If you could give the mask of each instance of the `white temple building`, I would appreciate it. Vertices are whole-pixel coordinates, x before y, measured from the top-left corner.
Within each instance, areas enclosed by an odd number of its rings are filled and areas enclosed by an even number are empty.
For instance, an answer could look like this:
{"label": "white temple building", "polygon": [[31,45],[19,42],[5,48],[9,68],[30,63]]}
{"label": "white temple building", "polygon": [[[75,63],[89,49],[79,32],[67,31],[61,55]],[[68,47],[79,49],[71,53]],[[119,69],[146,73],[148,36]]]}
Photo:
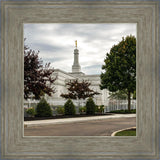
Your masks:
{"label": "white temple building", "polygon": [[[95,95],[93,99],[94,101],[97,105],[101,105],[108,106],[109,98],[108,100],[109,93],[106,89],[102,90],[101,91],[99,86],[100,84],[100,75],[87,75],[81,71],[81,67],[79,63],[79,51],[77,48],[77,40],[76,43],[74,51],[74,61],[72,67],[72,72],[67,72],[56,68],[53,74],[56,78],[54,85],[56,92],[51,97],[47,96],[45,97],[50,104],[55,106],[58,105],[64,105],[64,104],[66,101],[66,99],[62,98],[60,95],[63,93],[67,93],[66,82],[69,82],[67,81],[77,79],[80,80],[86,80],[90,82],[91,84],[90,88],[100,93],[99,95]],[[78,102],[79,101],[74,100],[73,101],[76,106]],[[83,100],[82,100],[81,105],[86,102]]]}

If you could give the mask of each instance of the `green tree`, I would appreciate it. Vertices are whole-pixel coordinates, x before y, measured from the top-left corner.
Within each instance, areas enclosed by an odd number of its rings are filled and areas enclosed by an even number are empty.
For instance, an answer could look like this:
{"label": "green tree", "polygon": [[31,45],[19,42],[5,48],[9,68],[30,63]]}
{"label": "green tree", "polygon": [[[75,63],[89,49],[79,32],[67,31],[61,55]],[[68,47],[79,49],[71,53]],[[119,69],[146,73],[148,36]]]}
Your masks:
{"label": "green tree", "polygon": [[136,90],[136,38],[133,36],[131,35],[121,39],[123,40],[116,45],[115,45],[111,48],[110,53],[107,53],[104,61],[105,63],[102,67],[102,68],[104,71],[101,75],[101,83],[100,88],[103,89],[107,88],[109,91],[113,92],[125,90],[127,91],[128,103],[128,110],[130,111],[131,104],[130,101],[131,94]]}
{"label": "green tree", "polygon": [[44,98],[43,97],[37,105],[36,110],[36,116],[39,117],[51,117],[52,115],[52,111],[50,106]]}
{"label": "green tree", "polygon": [[92,98],[91,97],[89,98],[88,99],[86,103],[86,114],[89,115],[94,115],[95,114],[96,106]]}
{"label": "green tree", "polygon": [[75,115],[75,106],[70,98],[64,105],[64,111],[65,115]]}

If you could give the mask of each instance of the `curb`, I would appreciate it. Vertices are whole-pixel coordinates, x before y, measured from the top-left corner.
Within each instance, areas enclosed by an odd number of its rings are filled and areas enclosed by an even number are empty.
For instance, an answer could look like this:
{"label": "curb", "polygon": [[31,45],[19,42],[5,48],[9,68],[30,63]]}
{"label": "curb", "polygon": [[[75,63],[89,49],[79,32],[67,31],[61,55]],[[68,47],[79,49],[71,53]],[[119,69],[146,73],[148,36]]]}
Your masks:
{"label": "curb", "polygon": [[119,130],[116,131],[111,134],[112,137],[116,135],[116,133],[120,132],[125,130],[136,129],[136,127],[129,127],[131,128],[127,128]]}

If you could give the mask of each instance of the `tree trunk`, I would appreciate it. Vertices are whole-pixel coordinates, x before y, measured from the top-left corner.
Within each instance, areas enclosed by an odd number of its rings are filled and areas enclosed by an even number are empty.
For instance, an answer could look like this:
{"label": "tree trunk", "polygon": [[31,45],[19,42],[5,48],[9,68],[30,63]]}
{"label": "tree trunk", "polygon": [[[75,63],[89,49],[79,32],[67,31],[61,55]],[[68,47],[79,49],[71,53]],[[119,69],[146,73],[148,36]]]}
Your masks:
{"label": "tree trunk", "polygon": [[131,93],[132,92],[128,91],[128,110],[130,113],[131,107],[131,98],[130,100]]}

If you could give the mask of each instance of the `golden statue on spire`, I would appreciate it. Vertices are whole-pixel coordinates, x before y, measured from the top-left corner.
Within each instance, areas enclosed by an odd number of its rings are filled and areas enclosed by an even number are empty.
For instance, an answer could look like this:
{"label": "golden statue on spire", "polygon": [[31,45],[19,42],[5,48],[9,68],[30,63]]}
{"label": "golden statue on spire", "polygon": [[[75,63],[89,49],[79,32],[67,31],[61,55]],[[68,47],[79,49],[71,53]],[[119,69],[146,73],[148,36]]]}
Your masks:
{"label": "golden statue on spire", "polygon": [[76,39],[75,43],[76,49],[77,47],[77,41]]}

